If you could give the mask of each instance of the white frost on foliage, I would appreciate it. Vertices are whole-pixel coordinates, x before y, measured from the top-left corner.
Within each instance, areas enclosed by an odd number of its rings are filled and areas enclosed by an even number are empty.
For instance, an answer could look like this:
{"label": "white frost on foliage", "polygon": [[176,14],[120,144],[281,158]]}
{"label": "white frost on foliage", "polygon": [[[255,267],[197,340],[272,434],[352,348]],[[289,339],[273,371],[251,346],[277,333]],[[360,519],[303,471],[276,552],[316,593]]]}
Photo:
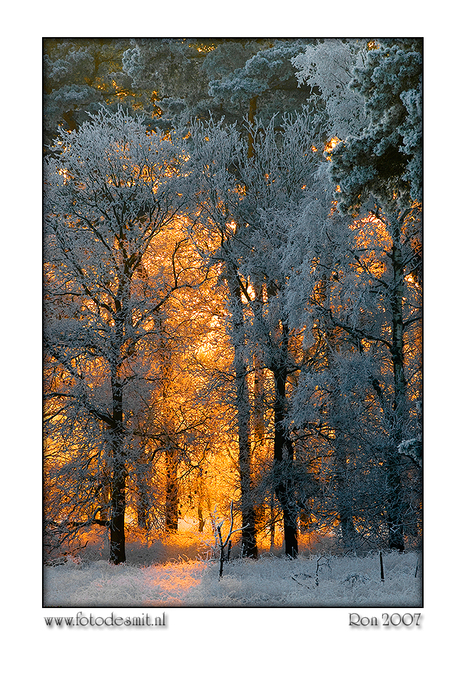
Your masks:
{"label": "white frost on foliage", "polygon": [[[257,606],[359,606],[364,607],[387,606],[418,607],[421,602],[421,578],[419,570],[416,577],[417,553],[410,552],[405,554],[391,553],[383,556],[385,581],[381,583],[379,557],[375,552],[365,557],[329,557],[327,562],[318,562],[319,556],[299,557],[294,560],[268,555],[263,556],[257,561],[239,559],[225,564],[223,577],[219,582],[217,562],[202,561],[172,562],[147,566],[112,565],[102,560],[86,564],[70,562],[60,566],[45,568],[45,605],[50,606],[98,607],[107,606],[119,607],[172,606],[244,606],[248,607]],[[352,576],[366,577],[365,581],[350,580]]]}
{"label": "white frost on foliage", "polygon": [[366,41],[361,40],[355,41],[335,39],[328,39],[319,44],[307,46],[303,53],[293,58],[292,63],[297,70],[296,75],[300,85],[306,82],[313,88],[319,89],[329,118],[329,131],[331,135],[335,135],[344,140],[348,135],[357,133],[365,123],[364,98],[356,92],[349,89],[348,85],[352,78],[354,67],[363,65]]}

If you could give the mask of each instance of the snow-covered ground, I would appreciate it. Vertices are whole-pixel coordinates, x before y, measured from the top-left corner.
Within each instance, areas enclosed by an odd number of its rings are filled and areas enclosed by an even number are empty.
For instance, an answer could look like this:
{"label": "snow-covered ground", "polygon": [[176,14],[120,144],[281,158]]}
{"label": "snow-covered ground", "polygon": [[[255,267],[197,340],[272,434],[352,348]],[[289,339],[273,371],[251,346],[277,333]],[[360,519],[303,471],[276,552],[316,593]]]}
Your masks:
{"label": "snow-covered ground", "polygon": [[303,606],[368,607],[379,606],[420,607],[422,600],[421,570],[417,568],[417,552],[383,554],[384,582],[380,579],[380,565],[378,552],[363,557],[324,555],[305,555],[293,560],[266,553],[257,560],[237,559],[225,564],[223,578],[218,578],[218,562],[214,560],[191,560],[185,559],[141,566],[129,564],[114,566],[103,560],[68,559],[64,564],[44,568],[44,590],[45,606],[103,607],[188,606],[219,606],[223,607],[246,606]]}

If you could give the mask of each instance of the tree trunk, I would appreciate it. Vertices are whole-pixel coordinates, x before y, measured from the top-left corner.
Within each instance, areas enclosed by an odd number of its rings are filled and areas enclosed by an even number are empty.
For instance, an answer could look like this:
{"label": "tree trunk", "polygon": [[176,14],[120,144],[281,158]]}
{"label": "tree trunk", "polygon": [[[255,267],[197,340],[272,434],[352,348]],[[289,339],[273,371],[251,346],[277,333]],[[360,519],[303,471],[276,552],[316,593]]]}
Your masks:
{"label": "tree trunk", "polygon": [[165,523],[166,529],[170,532],[178,532],[179,508],[178,468],[178,459],[174,449],[166,452],[166,489],[165,512]]}
{"label": "tree trunk", "polygon": [[[256,95],[251,98],[249,103],[248,120],[249,124],[253,124],[257,108],[257,103],[258,95]],[[252,158],[254,155],[254,140],[253,135],[251,130],[248,136],[248,152],[247,154],[248,158]]]}
{"label": "tree trunk", "polygon": [[[353,483],[350,479],[349,465],[347,461],[347,445],[346,440],[341,432],[343,428],[341,424],[339,428],[336,432],[336,438],[334,442],[336,474],[335,478],[337,489],[337,500],[338,514],[342,535],[343,546],[345,550],[352,551],[356,550],[358,535],[354,525],[353,514],[354,501],[353,492]],[[342,400],[338,400],[338,405],[334,406],[335,410],[345,414],[346,408]]]}
{"label": "tree trunk", "polygon": [[162,341],[158,355],[161,365],[162,398],[161,409],[162,425],[164,432],[162,443],[165,450],[165,504],[164,508],[165,516],[165,530],[174,533],[178,531],[179,511],[179,484],[178,477],[180,456],[178,448],[175,444],[176,417],[175,406],[173,358],[171,345],[167,343],[167,339],[161,315],[158,320],[158,325],[162,335]]}
{"label": "tree trunk", "polygon": [[110,530],[110,561],[114,564],[119,564],[126,561],[125,550],[125,509],[126,505],[125,494],[125,485],[126,475],[123,450],[122,423],[121,398],[121,389],[119,390],[120,398],[117,402],[118,406],[113,412],[115,425],[113,432],[112,447],[112,469],[111,509]]}
{"label": "tree trunk", "polygon": [[387,514],[389,537],[389,548],[403,553],[405,545],[404,540],[403,510],[402,489],[400,471],[401,464],[399,454],[397,454],[397,447],[389,455],[387,463],[387,480],[389,492],[389,499],[387,507]]}
{"label": "tree trunk", "polygon": [[121,364],[120,359],[124,328],[123,311],[120,303],[117,299],[116,304],[115,327],[115,345],[114,354],[115,358],[111,371],[112,405],[112,414],[113,422],[111,430],[112,434],[112,480],[111,503],[110,538],[110,563],[119,564],[126,561],[125,550],[125,509],[126,505],[125,494],[125,485],[126,475],[123,446],[123,391],[121,381]]}
{"label": "tree trunk", "polygon": [[[253,394],[252,417],[252,449],[253,457],[260,461],[260,458],[264,458],[267,451],[265,431],[265,371],[263,365],[263,356],[259,345],[253,355],[254,370],[253,375]],[[263,319],[262,305],[263,307],[264,292],[263,285],[254,284],[255,294],[255,298],[253,302],[253,310],[255,319],[261,324]],[[264,527],[265,515],[265,508],[264,503],[259,501],[254,501],[255,523],[256,534],[260,532]]]}
{"label": "tree trunk", "polygon": [[341,497],[339,504],[339,519],[342,533],[343,545],[344,549],[348,551],[355,551],[357,546],[357,535],[353,520],[352,510],[350,505]]}
{"label": "tree trunk", "polygon": [[231,264],[227,264],[227,279],[231,295],[232,315],[232,338],[234,349],[234,367],[236,387],[236,400],[239,450],[238,455],[241,492],[242,536],[242,556],[256,558],[258,554],[256,539],[254,505],[252,494],[250,441],[250,404],[245,353],[245,343],[244,320],[240,288],[237,275]]}
{"label": "tree trunk", "polygon": [[114,470],[112,485],[112,511],[110,525],[110,562],[114,564],[119,564],[126,561],[125,546],[125,508],[126,504],[125,497],[125,469],[122,463]]}
{"label": "tree trunk", "polygon": [[202,509],[201,502],[199,499],[197,513],[199,525],[198,524],[198,529],[199,533],[203,532],[204,528],[205,522],[203,515],[203,511]]}
{"label": "tree trunk", "polygon": [[275,546],[275,537],[276,527],[275,516],[276,512],[275,507],[275,499],[274,501],[275,495],[273,490],[270,497],[270,550],[272,551]]}
{"label": "tree trunk", "polygon": [[390,440],[391,444],[387,462],[387,481],[389,492],[389,499],[387,508],[389,535],[389,548],[402,552],[404,548],[403,501],[401,475],[401,457],[398,451],[398,446],[403,438],[402,426],[401,421],[405,413],[406,401],[406,383],[404,367],[403,311],[404,277],[404,266],[400,242],[404,217],[388,214],[389,228],[392,238],[392,247],[391,258],[393,269],[393,280],[390,301],[392,317],[392,337],[391,352],[394,381],[394,398]]}
{"label": "tree trunk", "polygon": [[147,463],[144,458],[142,471],[136,474],[136,482],[137,494],[136,509],[138,525],[140,529],[147,530],[150,528],[150,521],[149,516],[150,508],[150,504],[148,492],[149,483],[147,473],[144,468],[147,470]]}
{"label": "tree trunk", "polygon": [[208,492],[205,485],[201,473],[198,475],[197,488],[198,499],[197,508],[197,513],[199,526],[198,527],[199,533],[203,532],[205,526],[206,520],[203,508],[206,503],[206,509],[210,515],[211,505]]}
{"label": "tree trunk", "polygon": [[[297,516],[295,494],[292,478],[292,469],[294,457],[292,441],[286,431],[284,423],[286,416],[286,388],[287,372],[285,367],[272,367],[275,383],[275,397],[274,420],[275,432],[274,445],[275,483],[275,492],[283,511],[285,550],[287,556],[296,557],[298,553],[297,524]],[[283,324],[283,347],[287,342],[287,329]]]}
{"label": "tree trunk", "polygon": [[142,499],[139,499],[137,507],[137,522],[140,529],[147,531],[149,528],[149,521],[148,512],[145,505],[143,503]]}
{"label": "tree trunk", "polygon": [[246,367],[240,364],[236,375],[238,415],[238,429],[239,451],[238,455],[241,493],[242,533],[242,556],[256,558],[258,554],[256,539],[254,503],[252,493],[250,453],[250,411]]}

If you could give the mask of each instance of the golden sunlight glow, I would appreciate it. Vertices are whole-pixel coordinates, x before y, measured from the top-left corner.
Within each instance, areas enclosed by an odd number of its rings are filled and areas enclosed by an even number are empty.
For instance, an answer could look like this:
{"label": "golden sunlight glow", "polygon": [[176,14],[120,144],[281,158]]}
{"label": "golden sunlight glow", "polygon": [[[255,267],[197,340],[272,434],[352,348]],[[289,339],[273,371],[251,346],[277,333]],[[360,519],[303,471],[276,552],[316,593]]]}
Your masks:
{"label": "golden sunlight glow", "polygon": [[69,181],[71,178],[72,177],[67,169],[62,168],[58,170],[58,174],[64,177],[65,182]]}
{"label": "golden sunlight glow", "polygon": [[341,139],[336,136],[335,136],[329,140],[325,145],[324,150],[327,153],[331,152],[336,146],[340,141],[340,140]]}
{"label": "golden sunlight glow", "polygon": [[[106,438],[121,421],[126,432],[126,488],[123,492],[128,540],[149,544],[163,533],[162,543],[185,547],[183,527],[189,525],[190,535],[212,545],[216,517],[225,517],[224,529],[234,501],[240,511],[234,515],[239,526],[243,517],[242,444],[246,449],[248,477],[254,479],[254,526],[259,549],[270,550],[283,542],[283,508],[267,482],[275,460],[280,426],[292,418],[287,411],[279,419],[281,399],[287,404],[302,403],[302,418],[293,417],[286,432],[292,465],[306,478],[311,476],[311,489],[332,486],[331,463],[341,456],[351,467],[355,452],[339,454],[345,429],[332,413],[348,400],[348,386],[330,390],[331,349],[339,355],[345,347],[343,375],[364,356],[383,377],[391,375],[391,359],[383,343],[392,336],[389,299],[382,295],[395,268],[391,258],[394,235],[384,221],[371,212],[363,218],[340,223],[329,250],[302,251],[294,265],[272,266],[279,246],[270,236],[258,238],[257,249],[225,254],[222,244],[238,244],[244,214],[234,209],[246,191],[244,185],[230,187],[232,202],[223,191],[211,206],[180,208],[157,223],[149,202],[161,204],[165,178],[180,173],[181,151],[162,166],[133,161],[129,143],[116,139],[106,151],[116,170],[104,180],[104,193],[128,197],[144,191],[131,214],[115,223],[109,211],[95,203],[87,215],[77,212],[63,215],[71,238],[58,256],[83,257],[83,265],[60,272],[53,253],[46,275],[55,287],[48,287],[48,315],[58,341],[51,349],[46,379],[48,426],[52,435],[45,438],[45,472],[50,520],[68,517],[72,525],[94,518],[99,525],[94,532],[83,530],[81,535],[105,533],[116,474],[114,447]],[[304,548],[321,536],[333,533],[338,521],[320,513],[318,504],[304,499],[297,518]],[[87,193],[91,182],[64,160],[71,170],[59,168],[59,190],[74,198],[85,182]],[[419,296],[415,258],[397,280],[405,279],[403,306],[407,310]],[[200,583],[191,573],[161,580],[169,591],[174,580],[182,593]],[[369,386],[369,398],[359,396],[359,410],[383,410],[365,379],[359,388]],[[292,323],[283,306],[296,285],[294,304],[302,309]],[[90,241],[84,241],[91,229],[101,235],[106,251]],[[415,220],[402,236],[406,246],[416,239]],[[173,529],[165,511],[177,497]],[[330,154],[340,141],[335,135],[323,146]],[[404,341],[418,333],[414,314]],[[115,419],[114,385],[123,397]],[[416,363],[419,344],[403,352]],[[73,349],[68,341],[60,351],[61,338],[77,339],[82,339]],[[72,500],[78,494],[84,501],[81,516]],[[194,45],[198,52],[208,54],[216,46]],[[66,402],[77,405],[79,413],[66,412]],[[277,181],[277,176],[265,173],[266,184]],[[75,476],[73,464],[87,463]],[[263,178],[266,166],[256,180],[266,189]],[[339,202],[327,206],[332,216]],[[308,266],[311,276],[300,278]],[[79,251],[72,252],[74,236]],[[301,494],[314,500],[319,494]]]}

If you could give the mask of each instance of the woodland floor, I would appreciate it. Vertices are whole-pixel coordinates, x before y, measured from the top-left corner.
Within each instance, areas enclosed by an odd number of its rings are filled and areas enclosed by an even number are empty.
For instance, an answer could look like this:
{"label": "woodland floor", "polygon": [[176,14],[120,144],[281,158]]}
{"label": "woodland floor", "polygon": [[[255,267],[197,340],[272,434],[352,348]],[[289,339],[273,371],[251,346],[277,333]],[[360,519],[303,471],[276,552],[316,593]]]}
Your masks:
{"label": "woodland floor", "polygon": [[182,535],[175,539],[158,539],[149,545],[134,543],[128,545],[127,562],[117,566],[111,565],[105,556],[107,550],[99,545],[90,544],[76,556],[68,556],[53,565],[44,567],[44,606],[105,607],[143,607],[152,606],[183,607],[288,606],[310,607],[370,607],[379,606],[420,607],[422,603],[422,582],[419,555],[415,550],[404,553],[383,553],[384,581],[381,580],[379,552],[370,552],[362,556],[334,554],[328,547],[314,550],[304,546],[295,560],[288,559],[278,550],[261,552],[258,560],[240,559],[235,548],[235,558],[224,564],[223,576],[219,580],[219,564],[209,547],[199,545],[194,538]]}

